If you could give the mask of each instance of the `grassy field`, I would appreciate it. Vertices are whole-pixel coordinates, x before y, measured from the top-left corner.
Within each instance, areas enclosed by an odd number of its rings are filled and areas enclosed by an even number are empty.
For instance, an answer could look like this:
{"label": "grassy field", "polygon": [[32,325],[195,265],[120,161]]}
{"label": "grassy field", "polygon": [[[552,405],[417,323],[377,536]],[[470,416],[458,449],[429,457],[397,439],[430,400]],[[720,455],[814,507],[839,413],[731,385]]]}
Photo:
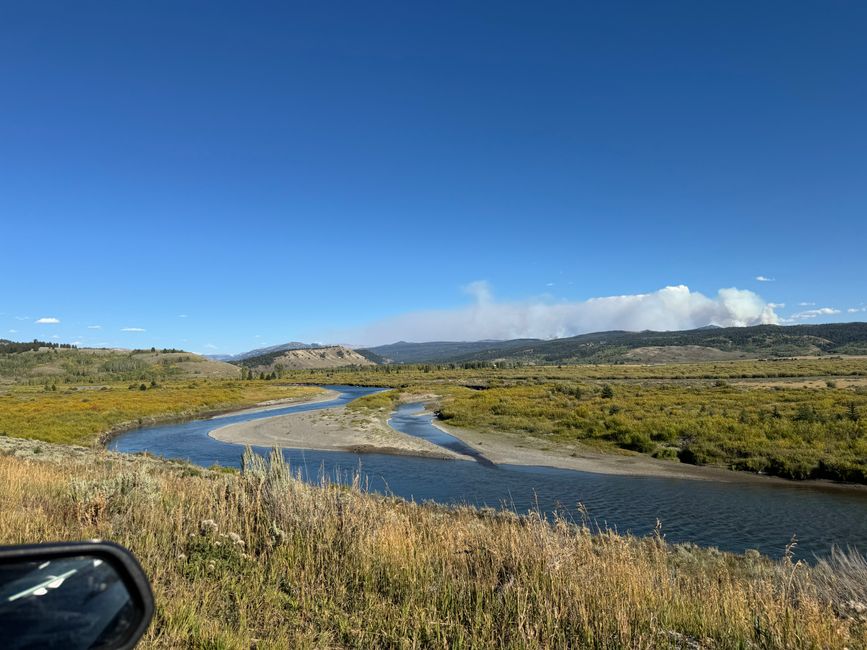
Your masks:
{"label": "grassy field", "polygon": [[154,422],[249,406],[268,400],[307,397],[320,393],[318,388],[267,381],[208,380],[189,380],[158,383],[60,385],[53,390],[29,385],[14,385],[0,388],[0,436],[31,438],[51,442],[89,445],[99,442],[108,432]]}
{"label": "grassy field", "polygon": [[[293,381],[329,381],[398,387],[403,394],[434,393],[440,418],[451,425],[471,430],[518,433],[549,447],[584,445],[597,450],[616,449],[648,454],[676,462],[719,466],[795,479],[821,478],[867,484],[867,359],[840,358],[637,366],[592,366],[454,369],[424,366],[290,373]],[[384,408],[391,396],[379,395],[360,399],[354,407]]]}
{"label": "grassy field", "polygon": [[285,464],[248,458],[244,473],[218,473],[179,464],[6,438],[0,442],[0,544],[66,539],[109,538],[134,550],[153,582],[158,612],[142,648],[371,648],[570,647],[625,648],[867,648],[867,566],[856,558],[843,556],[817,566],[668,545],[658,538],[638,539],[611,534],[591,535],[586,528],[566,523],[471,509],[449,510],[364,494],[356,489],[308,485],[294,479]]}
{"label": "grassy field", "polygon": [[728,385],[638,385],[634,384],[593,386],[577,384],[573,387],[558,385],[515,386],[478,391],[466,389],[454,392],[442,402],[440,418],[455,426],[491,431],[522,432],[555,444],[580,442],[604,448],[609,445],[693,464],[712,464],[795,479],[820,478],[867,483],[867,396],[843,389],[778,389],[737,387]]}
{"label": "grassy field", "polygon": [[304,383],[344,383],[356,385],[385,385],[399,387],[438,383],[488,387],[500,385],[555,382],[612,380],[619,381],[690,380],[758,380],[828,378],[863,380],[867,387],[867,357],[823,357],[819,358],[794,358],[717,362],[638,365],[615,364],[546,366],[480,363],[464,367],[453,364],[439,365],[390,365],[361,368],[353,367],[284,371],[281,377]]}

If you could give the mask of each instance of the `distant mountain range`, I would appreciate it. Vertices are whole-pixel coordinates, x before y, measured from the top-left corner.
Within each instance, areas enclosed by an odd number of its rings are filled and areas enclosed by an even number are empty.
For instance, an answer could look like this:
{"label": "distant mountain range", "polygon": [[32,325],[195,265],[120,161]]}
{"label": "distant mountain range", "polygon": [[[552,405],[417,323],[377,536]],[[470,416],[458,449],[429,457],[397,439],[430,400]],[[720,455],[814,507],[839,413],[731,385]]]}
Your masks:
{"label": "distant mountain range", "polygon": [[[351,350],[344,346],[291,342],[252,350],[235,355],[209,355],[208,358],[250,367],[268,367],[287,352],[310,350],[342,350],[344,355],[333,358],[331,352],[325,353],[329,366],[345,362],[341,365],[443,363],[463,363],[493,361],[506,361],[545,364],[610,363],[663,363],[757,358],[846,354],[867,354],[867,322],[782,326],[772,325],[724,328],[712,325],[685,331],[601,332],[550,340],[528,338],[508,340],[409,342],[402,341],[391,344]],[[286,357],[286,367],[294,366],[293,355]]]}
{"label": "distant mountain range", "polygon": [[546,342],[539,339],[516,339],[505,341],[447,342],[443,341],[418,343],[401,341],[396,343],[356,350],[363,355],[372,354],[380,359],[379,363],[393,363],[404,364],[423,363],[448,360],[459,358],[472,358],[476,355],[490,351],[497,350],[496,356],[508,355],[512,351],[535,346]]}
{"label": "distant mountain range", "polygon": [[711,326],[687,331],[659,332],[648,331],[640,332],[610,331],[551,340],[521,339],[502,341],[412,343],[403,342],[357,350],[358,354],[380,357],[387,363],[407,364],[418,363],[464,363],[476,361],[509,361],[546,364],[604,363],[636,363],[706,361],[746,358],[841,354],[867,354],[867,323],[854,323],[786,326],[767,325],[724,328]]}

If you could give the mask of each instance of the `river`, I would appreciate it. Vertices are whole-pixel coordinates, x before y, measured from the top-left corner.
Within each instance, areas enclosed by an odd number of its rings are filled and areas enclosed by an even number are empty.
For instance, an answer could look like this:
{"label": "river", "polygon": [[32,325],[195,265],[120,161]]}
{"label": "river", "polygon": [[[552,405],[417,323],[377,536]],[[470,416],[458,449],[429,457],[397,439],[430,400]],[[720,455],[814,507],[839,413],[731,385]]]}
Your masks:
{"label": "river", "polygon": [[[597,474],[537,466],[495,465],[483,458],[461,461],[401,456],[287,449],[283,453],[305,480],[318,481],[323,474],[332,480],[347,481],[360,468],[369,490],[421,501],[430,500],[445,504],[504,507],[522,514],[534,509],[549,515],[555,510],[577,522],[588,516],[590,525],[640,535],[651,533],[658,524],[669,542],[688,542],[736,552],[754,548],[770,556],[780,556],[793,537],[797,537],[796,556],[809,560],[828,553],[832,545],[867,550],[867,489],[845,489],[816,483],[807,485],[773,481],[716,482],[685,479]],[[210,438],[208,431],[235,422],[338,406],[381,389],[343,386],[324,386],[341,392],[336,400],[164,425],[144,427],[127,432],[110,441],[109,448],[121,452],[148,452],[168,458],[183,459],[202,466],[221,465],[239,468],[243,447]],[[400,432],[423,437],[465,455],[479,456],[474,450],[430,424],[430,416],[419,416],[420,405],[404,405],[393,414],[389,423]],[[262,454],[268,449],[254,448]]]}

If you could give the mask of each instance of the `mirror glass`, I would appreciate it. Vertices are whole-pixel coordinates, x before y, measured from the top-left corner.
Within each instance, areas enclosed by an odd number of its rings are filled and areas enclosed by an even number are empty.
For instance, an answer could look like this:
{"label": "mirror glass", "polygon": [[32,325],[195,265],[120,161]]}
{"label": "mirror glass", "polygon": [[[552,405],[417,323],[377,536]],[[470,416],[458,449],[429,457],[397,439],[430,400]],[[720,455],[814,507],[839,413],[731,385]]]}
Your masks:
{"label": "mirror glass", "polygon": [[3,647],[18,650],[33,648],[62,648],[70,650],[117,647],[140,622],[142,614],[118,571],[107,560],[89,556],[76,556],[49,560],[0,564],[0,627]]}

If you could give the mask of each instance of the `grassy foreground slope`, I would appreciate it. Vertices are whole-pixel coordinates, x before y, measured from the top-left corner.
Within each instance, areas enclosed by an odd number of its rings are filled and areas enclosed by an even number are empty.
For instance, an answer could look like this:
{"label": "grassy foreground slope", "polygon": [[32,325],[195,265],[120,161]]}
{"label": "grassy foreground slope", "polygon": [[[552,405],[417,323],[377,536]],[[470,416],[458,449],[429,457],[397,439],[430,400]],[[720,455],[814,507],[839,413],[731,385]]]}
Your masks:
{"label": "grassy foreground slope", "polygon": [[429,647],[766,648],[854,648],[867,646],[867,567],[858,558],[841,556],[817,566],[668,545],[659,538],[638,539],[610,534],[596,535],[566,522],[469,509],[449,510],[364,494],[356,489],[308,485],[294,479],[278,455],[268,465],[260,458],[247,457],[243,474],[210,472],[176,463],[0,438],[0,544],[63,539],[109,538],[130,547],[139,557],[154,586],[158,611],[143,648]]}

